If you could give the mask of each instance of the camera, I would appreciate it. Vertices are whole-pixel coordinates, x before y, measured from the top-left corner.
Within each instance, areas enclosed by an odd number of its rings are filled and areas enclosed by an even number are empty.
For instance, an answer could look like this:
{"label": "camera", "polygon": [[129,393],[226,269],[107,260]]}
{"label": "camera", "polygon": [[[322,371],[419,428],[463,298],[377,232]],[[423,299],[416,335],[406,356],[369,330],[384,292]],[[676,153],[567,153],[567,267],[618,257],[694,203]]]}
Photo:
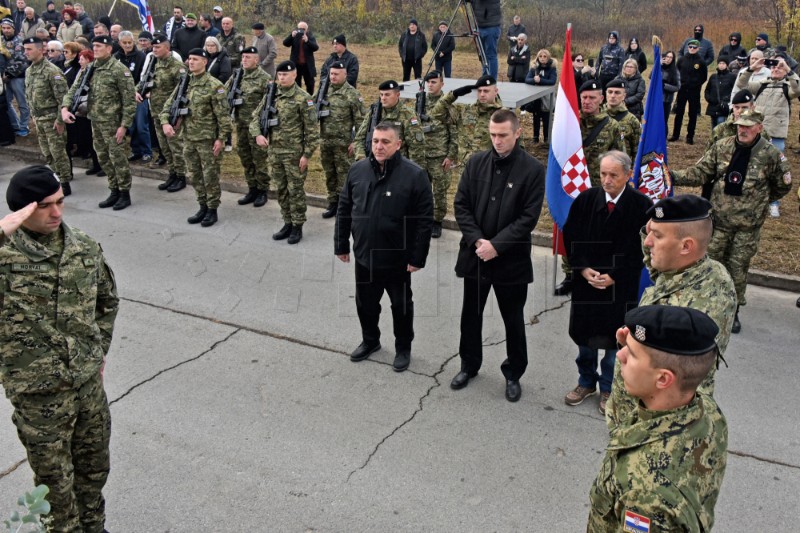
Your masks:
{"label": "camera", "polygon": [[296,34],[300,36],[302,36],[304,35],[306,30],[302,28],[297,28],[296,30]]}
{"label": "camera", "polygon": [[773,67],[778,66],[779,62],[777,59],[765,59],[764,64],[765,66],[770,68]]}
{"label": "camera", "polygon": [[594,60],[595,59],[591,58],[588,60],[588,64],[590,68],[593,68],[594,66]]}

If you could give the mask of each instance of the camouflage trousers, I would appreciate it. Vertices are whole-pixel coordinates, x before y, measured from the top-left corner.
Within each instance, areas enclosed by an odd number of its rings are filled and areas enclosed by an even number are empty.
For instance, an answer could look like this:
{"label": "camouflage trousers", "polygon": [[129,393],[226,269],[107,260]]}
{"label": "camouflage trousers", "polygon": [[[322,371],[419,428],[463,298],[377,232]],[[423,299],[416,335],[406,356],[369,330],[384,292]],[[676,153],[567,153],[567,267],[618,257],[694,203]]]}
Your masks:
{"label": "camouflage trousers", "polygon": [[93,146],[97,154],[101,168],[108,176],[109,189],[118,189],[122,191],[128,191],[131,187],[131,174],[126,151],[125,144],[118,144],[115,138],[118,124],[106,124],[96,121],[92,121]]}
{"label": "camouflage trousers", "polygon": [[183,154],[183,142],[180,134],[170,138],[165,135],[162,128],[163,124],[159,119],[157,114],[153,114],[153,118],[155,125],[156,133],[161,153],[167,161],[167,165],[170,172],[180,176],[186,176],[186,166]]}
{"label": "camouflage trousers", "polygon": [[434,221],[438,223],[442,222],[446,215],[448,206],[447,195],[451,180],[451,172],[443,170],[442,163],[446,157],[443,156],[439,157],[426,157],[425,166],[432,184],[434,203]]}
{"label": "camouflage trousers", "polygon": [[327,199],[329,204],[338,204],[339,196],[350,168],[354,162],[353,157],[348,155],[348,145],[340,145],[330,141],[323,140],[320,146],[320,153],[321,163],[325,174],[327,194]]}
{"label": "camouflage trousers", "polygon": [[105,518],[105,501],[102,492],[110,470],[110,455],[109,450],[111,418],[102,378],[99,374],[77,389],[43,394],[20,394],[9,398],[14,408],[12,420],[16,426],[19,438],[26,450],[29,463],[34,473],[34,484],[46,484],[50,490],[47,499],[51,505],[51,511],[43,520],[49,532],[72,532],[99,533],[103,531]]}
{"label": "camouflage trousers", "polygon": [[236,127],[237,139],[237,144],[236,149],[242,165],[244,169],[245,179],[249,188],[255,188],[261,190],[268,191],[270,179],[267,162],[268,156],[268,149],[261,147],[257,145],[254,137],[249,134],[249,124],[245,124],[237,123]]}
{"label": "camouflage trousers", "polygon": [[302,226],[306,220],[306,211],[307,207],[304,186],[307,175],[307,170],[301,172],[299,168],[299,157],[295,154],[276,154],[270,150],[268,159],[270,171],[277,190],[278,201],[284,223],[298,226]]}
{"label": "camouflage trousers", "polygon": [[56,117],[52,116],[36,118],[34,120],[40,149],[45,158],[47,165],[51,167],[59,177],[62,182],[70,182],[73,178],[71,161],[68,155],[66,145],[67,141],[66,126],[60,135],[55,129],[54,125]]}
{"label": "camouflage trousers", "polygon": [[219,177],[222,157],[222,152],[216,158],[213,154],[213,139],[203,141],[184,141],[183,157],[186,163],[187,174],[191,177],[191,182],[194,187],[198,204],[206,206],[210,209],[217,209],[220,204],[221,196]]}
{"label": "camouflage trousers", "polygon": [[742,306],[746,304],[745,295],[749,268],[752,257],[757,253],[760,236],[760,228],[751,231],[729,230],[715,227],[711,241],[708,248],[708,255],[722,264],[727,270],[733,280],[736,292],[738,305]]}

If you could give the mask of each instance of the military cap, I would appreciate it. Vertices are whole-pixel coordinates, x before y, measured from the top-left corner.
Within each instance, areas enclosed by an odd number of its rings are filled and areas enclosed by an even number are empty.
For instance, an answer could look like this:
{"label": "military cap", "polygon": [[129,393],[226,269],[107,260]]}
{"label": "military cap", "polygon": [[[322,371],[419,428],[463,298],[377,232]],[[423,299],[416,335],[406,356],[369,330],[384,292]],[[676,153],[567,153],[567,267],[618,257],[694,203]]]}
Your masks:
{"label": "military cap", "polygon": [[258,51],[256,47],[252,46],[245,48],[240,52],[243,54],[258,54]]}
{"label": "military cap", "polygon": [[699,48],[700,43],[699,41],[695,39],[692,39],[688,41],[687,46],[698,46]]}
{"label": "military cap", "polygon": [[586,91],[590,91],[595,90],[602,91],[602,85],[598,82],[594,80],[590,80],[583,83],[579,89],[579,93],[582,93]]}
{"label": "military cap", "polygon": [[734,125],[752,126],[762,124],[764,120],[764,116],[762,112],[754,109],[747,109],[741,113],[738,119],[734,121]]}
{"label": "military cap", "polygon": [[424,81],[428,81],[432,79],[438,79],[442,78],[442,74],[437,70],[434,70],[430,72],[424,77]]}
{"label": "military cap", "polygon": [[341,61],[335,61],[328,67],[331,69],[346,69],[346,68],[345,64]]}
{"label": "military cap", "polygon": [[746,89],[741,90],[737,91],[732,100],[731,104],[741,104],[748,103],[754,101],[754,97],[750,91]]}
{"label": "military cap", "polygon": [[333,38],[332,44],[340,44],[346,47],[347,45],[346,38],[344,34],[340,34]]}
{"label": "military cap", "polygon": [[489,75],[483,75],[476,81],[475,88],[487,86],[496,85],[497,83],[496,79]]}
{"label": "military cap", "polygon": [[690,194],[685,194],[664,199],[649,208],[645,215],[658,222],[681,222],[701,220],[709,217],[712,206],[710,202],[703,197]]}
{"label": "military cap", "polygon": [[169,39],[165,34],[161,33],[157,33],[153,36],[152,43],[153,45],[165,43],[165,42],[170,43]]}
{"label": "military cap", "polygon": [[197,15],[193,13],[189,13],[185,15],[185,18],[188,19],[197,20]]}
{"label": "military cap", "polygon": [[296,71],[296,64],[292,61],[288,60],[280,63],[276,68],[276,72],[287,72]]}
{"label": "military cap", "polygon": [[40,202],[45,198],[56,193],[61,185],[59,178],[50,167],[43,165],[32,165],[20,170],[10,179],[6,194],[7,203],[10,210],[16,211],[26,206],[32,202]]}
{"label": "military cap", "polygon": [[23,44],[41,44],[42,42],[41,38],[35,37],[28,37],[30,38],[26,38],[23,42]]}
{"label": "military cap", "polygon": [[14,26],[14,21],[10,18],[3,18],[1,22],[0,20],[0,25],[7,25]]}
{"label": "military cap", "polygon": [[388,80],[381,83],[378,88],[380,92],[381,91],[393,90],[400,91],[403,87],[397,82],[393,80]]}
{"label": "military cap", "polygon": [[718,325],[707,314],[693,308],[663,305],[650,305],[636,308],[625,314],[624,325],[630,330],[630,334],[641,344],[670,354],[684,356],[697,356],[705,354],[711,351],[716,347],[715,338],[719,331]]}
{"label": "military cap", "polygon": [[265,25],[263,23],[259,22],[255,23],[251,26],[251,29],[258,30],[263,30],[265,29]]}
{"label": "military cap", "polygon": [[209,56],[208,52],[203,49],[204,48],[199,48],[194,48],[192,49],[188,52],[188,56],[197,56],[202,57],[207,59],[210,57]]}
{"label": "military cap", "polygon": [[606,89],[611,88],[620,88],[625,89],[626,85],[624,80],[620,78],[616,78],[612,80],[606,85]]}
{"label": "military cap", "polygon": [[113,40],[111,36],[97,36],[92,39],[92,43],[97,43],[104,44],[109,46],[113,46]]}

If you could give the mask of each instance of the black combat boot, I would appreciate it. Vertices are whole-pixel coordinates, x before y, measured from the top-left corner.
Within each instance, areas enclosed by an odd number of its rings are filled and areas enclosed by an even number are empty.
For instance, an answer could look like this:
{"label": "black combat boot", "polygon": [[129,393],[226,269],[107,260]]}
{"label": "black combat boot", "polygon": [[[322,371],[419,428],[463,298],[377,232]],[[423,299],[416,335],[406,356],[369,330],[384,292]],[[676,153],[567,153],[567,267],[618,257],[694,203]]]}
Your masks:
{"label": "black combat boot", "polygon": [[72,194],[70,182],[62,182],[61,185],[62,191],[65,197],[68,196]]}
{"label": "black combat boot", "polygon": [[111,189],[110,194],[107,199],[99,203],[98,205],[100,208],[104,208],[113,207],[117,202],[120,198],[120,191],[117,189]]}
{"label": "black combat boot", "polygon": [[293,226],[289,237],[287,243],[291,245],[296,244],[302,239],[302,226]]}
{"label": "black combat boot", "polygon": [[573,284],[573,278],[571,273],[566,275],[563,281],[559,285],[555,287],[554,291],[554,295],[559,296],[564,296],[568,295],[572,292]]}
{"label": "black combat boot", "polygon": [[257,208],[263,206],[267,203],[268,199],[268,195],[267,190],[257,189],[257,195],[252,205]]}
{"label": "black combat boot", "polygon": [[288,238],[292,232],[293,226],[287,223],[276,233],[272,235],[273,240],[282,240]]}
{"label": "black combat boot", "polygon": [[158,189],[164,191],[162,190],[166,190],[172,185],[173,185],[177,178],[177,174],[173,173],[175,172],[170,172],[167,180],[164,182],[158,185]]}
{"label": "black combat boot", "polygon": [[741,324],[739,320],[738,313],[739,307],[737,304],[737,306],[732,326],[731,333],[736,334],[740,333],[741,329]]}
{"label": "black combat boot", "polygon": [[322,214],[322,218],[326,219],[334,217],[336,215],[338,208],[338,203],[330,203],[328,207]]}
{"label": "black combat boot", "polygon": [[433,238],[440,238],[442,234],[442,226],[441,222],[434,222],[433,224],[431,236]]}
{"label": "black combat boot", "polygon": [[131,206],[130,190],[126,190],[124,191],[120,191],[119,195],[119,199],[117,201],[113,206],[113,210],[118,211],[126,208]]}
{"label": "black combat boot", "polygon": [[205,217],[208,210],[207,205],[200,204],[200,208],[196,214],[188,218],[187,221],[190,224],[194,224],[201,223]]}
{"label": "black combat boot", "polygon": [[186,180],[185,176],[177,175],[176,179],[172,185],[167,188],[167,191],[171,193],[179,191],[186,187]]}
{"label": "black combat boot", "polygon": [[237,201],[238,205],[246,205],[254,202],[258,194],[258,189],[254,187],[250,187],[247,193],[243,196]]}
{"label": "black combat boot", "polygon": [[103,171],[99,165],[93,165],[91,168],[86,170],[85,173],[87,175],[94,175],[98,174]]}
{"label": "black combat boot", "polygon": [[218,221],[217,211],[216,207],[215,209],[209,208],[206,213],[201,222],[201,227],[209,227],[213,225]]}

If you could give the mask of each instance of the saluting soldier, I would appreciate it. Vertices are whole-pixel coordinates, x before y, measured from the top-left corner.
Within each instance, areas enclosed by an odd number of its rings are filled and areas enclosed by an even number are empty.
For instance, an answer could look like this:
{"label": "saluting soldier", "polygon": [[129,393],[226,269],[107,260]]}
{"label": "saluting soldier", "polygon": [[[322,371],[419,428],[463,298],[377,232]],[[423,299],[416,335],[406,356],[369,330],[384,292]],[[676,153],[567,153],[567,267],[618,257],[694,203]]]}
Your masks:
{"label": "saluting soldier", "polygon": [[64,196],[71,195],[72,166],[66,147],[66,128],[59,112],[60,105],[68,90],[68,85],[61,70],[45,58],[43,42],[37,36],[23,40],[24,54],[31,63],[26,72],[25,91],[31,114],[34,119],[39,145],[47,163],[58,174]]}
{"label": "saluting soldier", "polygon": [[[355,143],[353,139],[354,130],[361,125],[365,111],[362,95],[347,81],[347,65],[341,61],[326,62],[329,85],[325,99],[327,103],[320,106],[320,135],[321,139],[320,150],[321,162],[325,173],[328,203],[328,207],[321,216],[327,219],[336,215],[339,201],[339,196],[350,168],[354,161]],[[314,96],[315,103],[320,96],[319,89]]]}
{"label": "saluting soldier", "polygon": [[418,118],[413,111],[400,102],[400,93],[402,86],[393,80],[387,80],[379,85],[380,102],[382,107],[378,119],[373,121],[373,116],[377,111],[377,104],[372,104],[365,115],[355,138],[355,160],[362,160],[368,155],[366,143],[368,134],[373,123],[389,122],[397,126],[400,132],[401,142],[401,154],[419,164],[423,162],[425,157],[424,134]]}
{"label": "saluting soldier", "polygon": [[[228,105],[223,84],[205,71],[209,56],[207,52],[200,48],[194,48],[189,52],[188,63],[190,78],[187,91],[189,113],[184,117],[180,126],[180,132],[184,145],[183,155],[196,193],[196,197],[200,207],[197,213],[187,219],[188,224],[199,224],[204,227],[213,226],[218,220],[217,211],[221,197],[219,178],[221,155],[224,145],[224,140],[231,131]],[[177,86],[171,97],[164,105],[160,118],[164,134],[171,139],[177,133],[169,122],[170,103],[177,95]]]}
{"label": "saluting soldier", "polygon": [[[99,203],[100,208],[113,207],[114,210],[121,210],[131,205],[130,191],[132,180],[124,143],[127,129],[133,122],[136,108],[135,89],[130,70],[112,57],[113,41],[110,36],[105,35],[93,38],[93,51],[95,59],[92,64],[93,70],[88,97],[88,117],[91,121],[94,147],[101,167],[107,173],[110,193],[107,199]],[[64,122],[70,124],[75,122],[75,117],[68,108],[79,85],[76,81],[62,100],[61,115]]]}
{"label": "saluting soldier", "polygon": [[287,239],[288,244],[297,244],[302,238],[302,227],[306,220],[306,200],[304,186],[308,168],[308,162],[319,144],[319,133],[314,103],[310,95],[296,84],[297,66],[291,61],[284,61],[276,67],[278,89],[275,101],[278,124],[272,127],[267,138],[260,130],[259,116],[265,102],[261,103],[253,116],[250,127],[250,133],[255,136],[259,146],[269,149],[268,159],[270,171],[275,182],[284,226],[271,237],[275,240]]}
{"label": "saluting soldier", "polygon": [[[260,207],[268,203],[269,177],[267,161],[267,150],[257,145],[255,138],[249,131],[249,126],[255,110],[263,99],[272,78],[268,73],[259,67],[259,56],[256,46],[243,49],[241,57],[243,73],[240,85],[242,102],[235,110],[234,120],[237,137],[237,152],[244,170],[245,179],[248,186],[248,192],[237,201],[239,205],[252,204],[256,207]],[[233,75],[226,83],[225,90],[230,93],[234,79]]]}
{"label": "saluting soldier", "polygon": [[634,114],[629,111],[624,102],[626,95],[625,81],[617,77],[606,85],[606,111],[608,115],[618,123],[619,128],[624,151],[631,159],[635,161],[637,155],[639,142],[641,135],[641,124]]}

